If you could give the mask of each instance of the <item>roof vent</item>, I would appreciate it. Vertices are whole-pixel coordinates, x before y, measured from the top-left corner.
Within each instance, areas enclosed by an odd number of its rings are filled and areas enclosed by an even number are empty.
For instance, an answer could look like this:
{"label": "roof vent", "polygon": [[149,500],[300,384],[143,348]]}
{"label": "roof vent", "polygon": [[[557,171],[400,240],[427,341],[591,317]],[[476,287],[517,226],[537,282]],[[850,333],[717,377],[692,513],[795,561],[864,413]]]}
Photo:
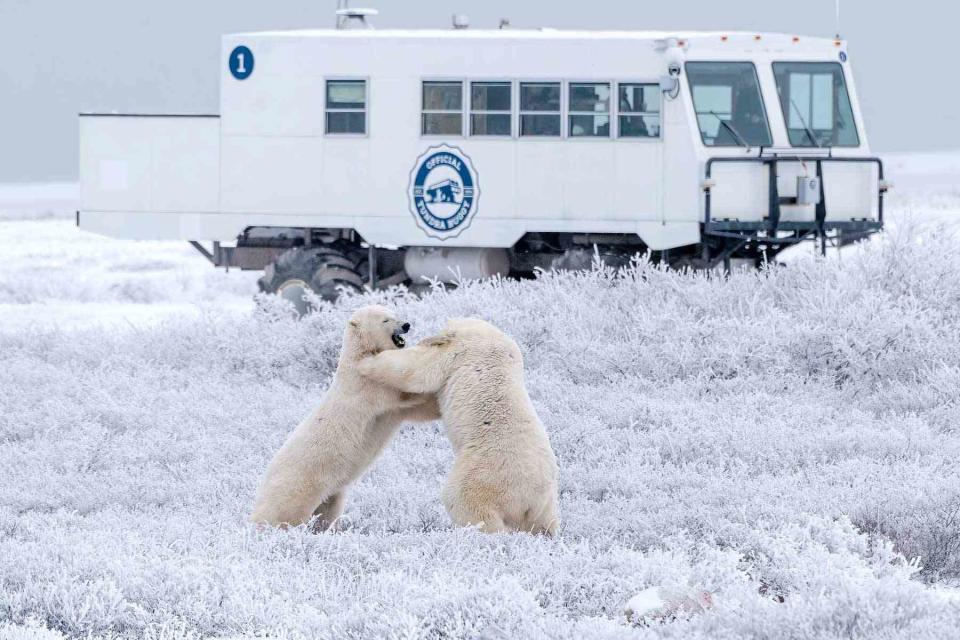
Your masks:
{"label": "roof vent", "polygon": [[336,17],[336,28],[341,30],[358,28],[361,29],[373,29],[372,24],[366,19],[378,15],[377,9],[363,8],[349,8],[349,0],[338,0],[337,9],[335,13]]}
{"label": "roof vent", "polygon": [[469,17],[465,14],[454,14],[452,17],[452,25],[455,30],[463,30],[469,28]]}

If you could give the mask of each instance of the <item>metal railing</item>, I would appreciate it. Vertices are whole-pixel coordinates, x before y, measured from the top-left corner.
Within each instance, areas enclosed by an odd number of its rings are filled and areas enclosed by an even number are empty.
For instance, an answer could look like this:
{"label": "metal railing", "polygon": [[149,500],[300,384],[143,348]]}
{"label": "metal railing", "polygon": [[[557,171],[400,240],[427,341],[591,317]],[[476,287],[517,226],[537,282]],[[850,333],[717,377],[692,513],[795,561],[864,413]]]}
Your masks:
{"label": "metal railing", "polygon": [[[814,232],[823,237],[826,233],[827,228],[853,232],[868,233],[883,228],[884,198],[887,188],[882,160],[877,157],[835,157],[786,156],[774,155],[751,157],[715,157],[707,160],[705,168],[705,198],[704,229],[706,234],[724,237],[742,238],[754,236],[764,230],[768,235],[767,241],[777,241],[777,231]],[[712,220],[713,165],[720,164],[763,164],[769,167],[769,201],[767,218],[761,221],[750,222],[728,221],[717,223]],[[826,221],[827,205],[823,179],[823,163],[855,163],[876,164],[878,168],[878,208],[876,220]],[[810,222],[781,222],[781,205],[795,203],[789,198],[782,198],[779,191],[777,167],[778,163],[814,163],[820,185],[820,198],[815,210],[815,219]]]}

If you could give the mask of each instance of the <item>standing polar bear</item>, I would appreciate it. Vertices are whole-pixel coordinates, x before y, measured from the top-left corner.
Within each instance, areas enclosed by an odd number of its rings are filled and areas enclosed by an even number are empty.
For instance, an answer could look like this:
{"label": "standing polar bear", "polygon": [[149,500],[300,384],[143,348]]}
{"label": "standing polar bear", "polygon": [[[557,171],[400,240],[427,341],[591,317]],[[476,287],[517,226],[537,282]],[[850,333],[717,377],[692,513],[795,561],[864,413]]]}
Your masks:
{"label": "standing polar bear", "polygon": [[363,360],[359,366],[360,374],[410,394],[436,394],[442,417],[455,453],[455,461],[442,494],[443,503],[456,525],[479,524],[485,532],[524,531],[554,535],[559,527],[558,492],[558,470],[555,457],[543,426],[535,412],[524,385],[522,355],[516,343],[489,323],[474,318],[449,321],[443,332],[403,351],[387,351]]}
{"label": "standing polar bear", "polygon": [[399,321],[386,307],[368,306],[354,312],[345,329],[342,348],[335,377],[320,406],[293,431],[271,461],[260,484],[250,520],[255,523],[279,526],[295,526],[308,522],[314,515],[318,516],[317,525],[323,529],[331,528],[344,509],[347,487],[365,471],[384,448],[403,421],[428,421],[440,418],[435,396],[409,394],[360,376],[356,368],[361,359],[386,351],[401,349],[410,323]]}

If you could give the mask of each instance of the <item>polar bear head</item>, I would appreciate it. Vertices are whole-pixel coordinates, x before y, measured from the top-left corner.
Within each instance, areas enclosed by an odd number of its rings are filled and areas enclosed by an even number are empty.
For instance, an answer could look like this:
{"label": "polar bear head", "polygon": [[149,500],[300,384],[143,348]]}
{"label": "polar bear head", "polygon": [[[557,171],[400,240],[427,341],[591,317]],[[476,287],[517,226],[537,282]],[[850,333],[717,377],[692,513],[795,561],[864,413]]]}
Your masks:
{"label": "polar bear head", "polygon": [[386,350],[403,348],[405,344],[404,334],[410,330],[410,323],[398,319],[392,311],[385,307],[378,305],[371,305],[359,309],[352,314],[346,328],[344,336],[344,354],[355,356],[373,355]]}

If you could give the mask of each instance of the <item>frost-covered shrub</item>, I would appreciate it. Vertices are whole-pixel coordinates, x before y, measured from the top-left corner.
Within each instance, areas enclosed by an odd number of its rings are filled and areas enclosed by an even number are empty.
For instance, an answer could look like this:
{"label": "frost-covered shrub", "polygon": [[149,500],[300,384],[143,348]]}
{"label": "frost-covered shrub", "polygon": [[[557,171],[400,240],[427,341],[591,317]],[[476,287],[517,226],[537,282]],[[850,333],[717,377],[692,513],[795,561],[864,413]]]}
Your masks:
{"label": "frost-covered shrub", "polygon": [[[936,596],[920,580],[960,579],[956,510],[960,500],[960,246],[950,236],[905,231],[888,235],[835,261],[799,259],[786,268],[721,276],[667,272],[640,259],[630,269],[546,274],[534,282],[474,282],[416,297],[399,290],[349,298],[298,321],[274,299],[263,297],[252,315],[215,313],[139,330],[20,331],[0,334],[0,616],[0,637],[21,631],[38,638],[93,635],[166,638],[265,635],[290,638],[593,637],[683,638],[950,637],[960,625],[960,607]],[[388,303],[412,323],[417,338],[438,330],[449,316],[481,316],[516,337],[525,356],[528,389],[560,459],[563,528],[557,540],[452,529],[438,496],[453,457],[440,424],[408,426],[351,493],[344,534],[314,535],[306,531],[254,531],[245,522],[258,477],[285,435],[319,399],[333,372],[344,320],[352,307],[373,301]],[[716,591],[719,607],[702,616],[660,627],[628,628],[621,612],[628,597],[654,583]]]}

